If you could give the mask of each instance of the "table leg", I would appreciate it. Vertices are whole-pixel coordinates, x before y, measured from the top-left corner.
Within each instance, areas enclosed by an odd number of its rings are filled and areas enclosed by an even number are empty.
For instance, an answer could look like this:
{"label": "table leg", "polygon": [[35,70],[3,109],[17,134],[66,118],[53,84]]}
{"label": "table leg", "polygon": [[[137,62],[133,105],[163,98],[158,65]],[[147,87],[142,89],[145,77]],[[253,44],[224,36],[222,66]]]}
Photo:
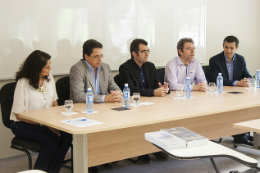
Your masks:
{"label": "table leg", "polygon": [[254,138],[253,147],[258,150],[260,149],[260,134],[256,133],[255,131],[254,133]]}
{"label": "table leg", "polygon": [[213,158],[210,158],[210,160],[216,172],[216,173],[220,173],[215,163]]}
{"label": "table leg", "polygon": [[81,134],[79,135],[73,135],[73,165],[74,173],[88,173],[88,151],[87,134]]}

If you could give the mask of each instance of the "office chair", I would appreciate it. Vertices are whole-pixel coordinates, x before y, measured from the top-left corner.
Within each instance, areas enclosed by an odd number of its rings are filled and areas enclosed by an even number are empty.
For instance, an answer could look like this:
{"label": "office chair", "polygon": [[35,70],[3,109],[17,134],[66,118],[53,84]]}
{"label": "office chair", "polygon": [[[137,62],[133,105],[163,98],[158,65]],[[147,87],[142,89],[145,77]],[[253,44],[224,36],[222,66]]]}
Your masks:
{"label": "office chair", "polygon": [[[59,106],[64,105],[65,100],[69,100],[70,98],[70,80],[69,76],[66,76],[61,78],[56,81],[56,89],[58,97],[58,104]],[[64,160],[63,164],[65,164],[70,161],[71,161],[71,167],[67,166],[68,165],[64,165],[62,166],[70,169],[71,169],[71,173],[73,173],[73,146],[71,143],[71,159]]]}
{"label": "office chair", "polygon": [[[16,82],[12,82],[5,85],[4,85],[0,91],[0,98],[2,117],[3,123],[6,127],[10,129],[10,125],[11,121],[10,122],[10,117],[13,101],[14,93],[16,85]],[[11,142],[11,148],[14,149],[24,152],[27,154],[29,163],[29,170],[33,169],[32,168],[32,162],[31,155],[29,151],[38,152],[39,152],[41,148],[41,144],[40,143],[28,140],[22,139],[15,137],[14,137]]]}
{"label": "office chair", "polygon": [[156,72],[160,82],[163,86],[164,82],[165,70],[165,69],[166,68],[158,68],[160,69],[156,69]]}
{"label": "office chair", "polygon": [[206,79],[208,83],[210,82],[214,82],[217,80],[212,80],[211,77],[210,69],[209,66],[202,66]]}
{"label": "office chair", "polygon": [[121,84],[120,74],[118,74],[114,76],[114,80],[115,82],[122,91],[124,86]]}
{"label": "office chair", "polygon": [[[6,84],[1,88],[0,93],[0,100],[2,117],[3,123],[6,127],[10,129],[10,125],[11,121],[10,122],[10,117],[13,101],[14,93],[16,86],[16,82],[13,82],[11,83]],[[15,149],[26,153],[28,157],[29,166],[29,170],[32,170],[32,162],[31,155],[29,151],[38,152],[39,152],[41,148],[41,144],[37,142],[19,138],[18,137],[14,137],[11,142],[11,146],[9,146],[13,149]],[[71,167],[72,173],[73,173],[73,164]],[[64,164],[66,164],[68,160],[66,160],[65,159]],[[62,165],[68,168],[71,168],[64,165]],[[72,158],[73,157],[73,153],[71,153]],[[74,150],[72,149],[71,149],[72,151]]]}
{"label": "office chair", "polygon": [[58,103],[59,107],[60,105],[64,105],[65,100],[68,100],[70,97],[70,80],[69,76],[66,76],[61,78],[56,81],[56,89],[58,97]]}

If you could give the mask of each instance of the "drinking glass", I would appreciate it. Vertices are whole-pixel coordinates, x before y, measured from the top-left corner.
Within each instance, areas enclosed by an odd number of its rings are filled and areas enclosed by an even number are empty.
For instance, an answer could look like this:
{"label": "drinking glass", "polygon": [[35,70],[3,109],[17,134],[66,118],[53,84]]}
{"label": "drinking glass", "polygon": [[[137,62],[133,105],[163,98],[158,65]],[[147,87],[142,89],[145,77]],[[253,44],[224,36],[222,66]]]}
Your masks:
{"label": "drinking glass", "polygon": [[255,82],[254,78],[249,78],[249,82],[250,88],[256,87],[255,86]]}
{"label": "drinking glass", "polygon": [[183,87],[181,86],[179,87],[177,87],[176,91],[177,99],[181,99],[181,97],[183,94]]}
{"label": "drinking glass", "polygon": [[140,98],[140,93],[133,93],[132,98],[133,102],[134,100],[134,105],[137,106],[138,106]]}
{"label": "drinking glass", "polygon": [[73,102],[72,100],[65,100],[64,106],[66,110],[67,115],[68,114],[72,114]]}
{"label": "drinking glass", "polygon": [[210,93],[214,93],[214,92],[216,88],[215,83],[214,82],[210,82],[209,85],[209,87]]}

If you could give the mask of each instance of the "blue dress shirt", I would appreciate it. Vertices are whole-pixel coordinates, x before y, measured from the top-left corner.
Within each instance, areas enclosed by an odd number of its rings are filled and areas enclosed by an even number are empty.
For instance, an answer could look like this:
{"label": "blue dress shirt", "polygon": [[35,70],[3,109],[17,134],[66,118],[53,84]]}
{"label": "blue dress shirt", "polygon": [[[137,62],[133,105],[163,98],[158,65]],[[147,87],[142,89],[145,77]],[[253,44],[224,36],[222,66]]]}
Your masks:
{"label": "blue dress shirt", "polygon": [[[99,83],[99,72],[101,68],[101,66],[98,68],[96,68],[97,74],[96,78],[95,75],[94,68],[85,60],[86,63],[90,70],[95,86],[96,95],[102,95]],[[104,101],[105,95],[103,95],[100,102],[103,103],[104,103]]]}
{"label": "blue dress shirt", "polygon": [[[141,79],[142,89],[147,89],[147,85],[146,82],[144,69],[145,67],[145,62],[140,68],[139,65],[133,60],[134,61],[139,72],[140,77]],[[153,94],[152,96],[154,96]]]}
{"label": "blue dress shirt", "polygon": [[[230,63],[225,55],[224,53],[225,58],[226,62],[226,64],[229,76],[229,80],[233,80],[233,76],[234,62],[236,58],[236,54],[235,53],[231,62]],[[238,80],[234,81],[232,85],[235,86],[237,85],[237,81]]]}

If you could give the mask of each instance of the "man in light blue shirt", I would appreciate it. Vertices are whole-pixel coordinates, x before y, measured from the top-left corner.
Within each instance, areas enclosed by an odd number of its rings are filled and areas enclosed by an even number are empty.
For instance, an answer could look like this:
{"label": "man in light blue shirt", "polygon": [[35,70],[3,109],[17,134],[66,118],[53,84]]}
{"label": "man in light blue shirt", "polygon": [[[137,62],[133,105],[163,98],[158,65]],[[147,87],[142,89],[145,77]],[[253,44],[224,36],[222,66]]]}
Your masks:
{"label": "man in light blue shirt", "polygon": [[98,95],[102,95],[101,102],[103,103],[105,98],[105,95],[103,95],[102,94],[101,91],[99,83],[99,74],[101,67],[100,65],[99,67],[95,69],[85,60],[86,63],[90,70],[92,78],[93,78],[94,82],[94,84],[97,96]]}
{"label": "man in light blue shirt", "polygon": [[[122,102],[122,93],[120,89],[114,81],[110,68],[108,64],[102,62],[103,55],[102,51],[103,45],[94,39],[90,39],[85,42],[83,46],[83,58],[81,60],[71,67],[70,74],[70,97],[74,103],[86,103],[86,92],[90,87],[93,94],[93,98],[95,103],[111,102]],[[98,169],[97,166],[88,168],[90,173],[97,173]]]}
{"label": "man in light blue shirt", "polygon": [[111,70],[108,64],[102,62],[103,55],[102,51],[103,45],[95,40],[91,39],[85,42],[83,46],[83,58],[81,60],[71,67],[70,74],[70,98],[76,103],[82,103],[86,102],[86,92],[90,87],[93,94],[95,103],[112,102],[122,102],[122,93],[120,89],[114,81],[113,77],[111,73]]}
{"label": "man in light blue shirt", "polygon": [[218,73],[222,73],[223,79],[223,85],[226,86],[235,86],[248,87],[249,85],[248,81],[251,76],[248,71],[246,65],[246,63],[244,57],[238,54],[236,54],[236,52],[239,47],[239,40],[234,36],[228,36],[224,39],[223,43],[223,47],[224,51],[214,56],[209,60],[209,64],[211,75],[212,80],[215,81],[218,75]]}
{"label": "man in light blue shirt", "polygon": [[[224,51],[214,56],[209,60],[209,64],[212,80],[216,80],[218,73],[222,73],[223,79],[223,85],[226,86],[233,86],[248,87],[249,85],[248,81],[251,76],[248,71],[246,65],[246,63],[244,57],[240,55],[235,53],[239,47],[239,40],[234,36],[228,36],[224,39],[223,43],[223,47]],[[253,140],[252,136],[248,136],[246,133],[242,133],[244,134],[233,135],[234,139],[234,143],[239,144],[243,144],[251,146],[253,146],[252,140],[253,142]]]}

